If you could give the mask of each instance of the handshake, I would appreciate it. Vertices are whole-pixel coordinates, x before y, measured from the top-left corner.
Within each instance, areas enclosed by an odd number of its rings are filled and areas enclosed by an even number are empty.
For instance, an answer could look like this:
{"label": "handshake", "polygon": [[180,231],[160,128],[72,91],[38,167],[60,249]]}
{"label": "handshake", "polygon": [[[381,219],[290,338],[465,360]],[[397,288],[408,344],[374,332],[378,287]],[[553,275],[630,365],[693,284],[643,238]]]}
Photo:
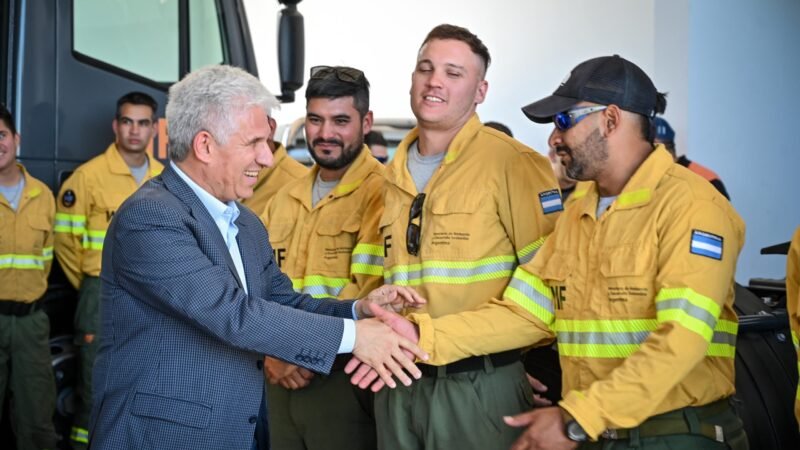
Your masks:
{"label": "handshake", "polygon": [[[371,387],[374,393],[386,386],[396,388],[395,378],[407,386],[413,382],[410,376],[416,379],[421,378],[421,372],[415,364],[415,359],[428,360],[428,355],[418,347],[419,333],[416,325],[398,314],[406,308],[418,308],[427,302],[412,288],[390,285],[385,285],[374,290],[356,303],[355,308],[358,318],[356,322],[356,336],[353,352],[353,357],[345,367],[345,373],[352,374],[351,382],[363,389]],[[288,389],[299,389],[308,385],[314,374],[306,369],[268,357],[265,360],[265,375],[272,384],[278,384]]]}

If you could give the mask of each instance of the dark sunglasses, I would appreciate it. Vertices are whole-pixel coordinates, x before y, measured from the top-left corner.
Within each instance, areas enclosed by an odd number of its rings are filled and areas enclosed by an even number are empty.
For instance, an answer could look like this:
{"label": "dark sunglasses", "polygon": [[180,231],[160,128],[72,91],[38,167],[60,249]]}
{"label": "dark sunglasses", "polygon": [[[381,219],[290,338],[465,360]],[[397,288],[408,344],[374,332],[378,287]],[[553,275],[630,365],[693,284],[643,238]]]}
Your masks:
{"label": "dark sunglasses", "polygon": [[334,74],[340,81],[357,84],[363,83],[365,77],[363,72],[355,68],[340,66],[315,66],[310,69],[310,80],[319,79],[325,79]]}
{"label": "dark sunglasses", "polygon": [[[406,244],[407,250],[410,255],[417,256],[420,249],[421,228],[422,222],[422,208],[426,195],[425,193],[419,193],[414,199],[411,205],[409,213],[409,221],[406,234]],[[411,222],[419,217],[419,225]]]}
{"label": "dark sunglasses", "polygon": [[553,122],[558,130],[565,131],[574,126],[587,116],[595,112],[605,110],[608,106],[590,106],[588,107],[577,108],[556,114],[553,118]]}

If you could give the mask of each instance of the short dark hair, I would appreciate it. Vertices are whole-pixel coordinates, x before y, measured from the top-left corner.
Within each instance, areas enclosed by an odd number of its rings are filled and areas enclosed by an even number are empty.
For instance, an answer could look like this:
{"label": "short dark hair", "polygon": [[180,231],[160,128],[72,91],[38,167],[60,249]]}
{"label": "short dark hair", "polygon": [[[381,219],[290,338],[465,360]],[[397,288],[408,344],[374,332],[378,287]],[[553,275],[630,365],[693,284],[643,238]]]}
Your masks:
{"label": "short dark hair", "polygon": [[153,97],[145,93],[137,91],[133,91],[124,95],[118,99],[116,107],[116,112],[115,116],[118,120],[121,116],[121,109],[124,104],[142,105],[150,107],[152,111],[152,117],[155,118],[158,104]]}
{"label": "short dark hair", "polygon": [[484,123],[485,126],[492,128],[501,132],[509,136],[509,137],[513,137],[513,133],[509,127],[501,123],[493,121],[489,121]]}
{"label": "short dark hair", "polygon": [[[344,97],[352,97],[354,106],[359,113],[361,118],[364,118],[369,111],[369,83],[365,75],[359,70],[341,66],[327,68],[320,72],[320,76],[312,76],[309,80],[306,90],[305,95],[307,101],[313,98],[323,98],[334,99]],[[338,76],[339,70],[347,71],[347,73],[357,72],[361,75],[352,79],[346,77]]]}
{"label": "short dark hair", "polygon": [[428,34],[421,45],[420,49],[431,40],[455,40],[463,42],[469,46],[473,53],[479,56],[483,62],[484,67],[484,76],[491,62],[491,58],[488,49],[482,41],[474,34],[467,29],[459,26],[447,24],[441,24],[432,29]]}
{"label": "short dark hair", "polygon": [[385,146],[383,147],[389,146],[385,138],[381,132],[373,130],[365,135],[364,143],[369,146],[376,145]]}
{"label": "short dark hair", "polygon": [[0,119],[12,133],[13,135],[17,135],[17,132],[12,114],[6,107],[4,104],[0,103]]}

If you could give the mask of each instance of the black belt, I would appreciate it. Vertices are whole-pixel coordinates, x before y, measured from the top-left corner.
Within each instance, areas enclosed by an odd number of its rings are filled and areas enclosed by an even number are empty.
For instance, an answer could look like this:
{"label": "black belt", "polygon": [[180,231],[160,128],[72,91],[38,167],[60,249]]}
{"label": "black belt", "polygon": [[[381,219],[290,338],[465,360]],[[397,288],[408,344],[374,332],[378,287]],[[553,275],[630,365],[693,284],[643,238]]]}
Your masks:
{"label": "black belt", "polygon": [[435,366],[421,363],[417,363],[417,367],[421,370],[423,376],[435,377],[442,372],[439,371],[444,370],[443,374],[448,375],[473,371],[484,370],[487,366],[487,360],[491,363],[491,367],[502,367],[517,362],[521,361],[521,356],[520,351],[515,349],[503,352],[481,356],[475,356],[467,358],[442,366]]}
{"label": "black belt", "polygon": [[[725,398],[702,406],[681,408],[649,418],[637,427],[629,429],[608,429],[600,437],[611,440],[628,439],[636,432],[642,438],[681,434],[699,434],[720,442],[724,442],[724,434],[721,426],[705,422],[703,420],[723,413],[727,411],[733,411],[729,399]],[[688,419],[691,414],[695,416],[698,422],[694,428]]]}
{"label": "black belt", "polygon": [[37,308],[37,302],[33,302],[29,303],[16,301],[8,301],[0,300],[0,315],[23,317],[33,313]]}

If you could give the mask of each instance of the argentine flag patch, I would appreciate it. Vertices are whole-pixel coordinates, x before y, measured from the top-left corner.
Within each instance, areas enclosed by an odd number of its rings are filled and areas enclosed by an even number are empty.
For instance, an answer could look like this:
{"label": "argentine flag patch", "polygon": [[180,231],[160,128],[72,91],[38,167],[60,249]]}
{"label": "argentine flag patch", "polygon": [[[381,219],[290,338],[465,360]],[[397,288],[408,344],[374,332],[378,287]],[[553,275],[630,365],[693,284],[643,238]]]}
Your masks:
{"label": "argentine flag patch", "polygon": [[718,260],[722,260],[723,246],[723,238],[720,236],[700,230],[692,230],[691,243],[690,252],[698,255],[707,257]]}
{"label": "argentine flag patch", "polygon": [[560,192],[556,189],[538,193],[540,201],[544,214],[549,214],[555,212],[562,211],[563,207]]}

